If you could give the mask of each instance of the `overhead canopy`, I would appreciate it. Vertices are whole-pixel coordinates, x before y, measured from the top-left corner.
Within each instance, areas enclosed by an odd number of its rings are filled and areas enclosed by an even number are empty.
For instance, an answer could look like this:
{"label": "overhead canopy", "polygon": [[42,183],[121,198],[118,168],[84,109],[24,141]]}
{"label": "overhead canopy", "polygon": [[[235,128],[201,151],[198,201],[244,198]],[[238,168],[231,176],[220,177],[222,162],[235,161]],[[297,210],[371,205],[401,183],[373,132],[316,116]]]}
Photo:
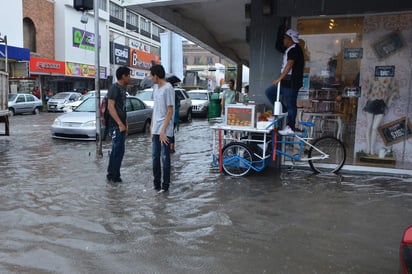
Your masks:
{"label": "overhead canopy", "polygon": [[245,19],[245,4],[250,2],[250,0],[221,0],[217,1],[203,0],[174,0],[170,1],[126,0],[123,2],[128,8],[142,15],[164,27],[178,34],[217,55],[222,57],[226,57],[236,63],[247,64],[249,59],[249,46],[245,39],[246,27],[249,23],[250,19]]}
{"label": "overhead canopy", "polygon": [[[357,0],[335,1],[313,0],[195,0],[123,0],[123,5],[168,29],[180,35],[219,56],[225,57],[238,64],[249,64],[250,55],[249,50],[249,45],[246,38],[246,30],[254,16],[264,16],[268,14],[274,14],[281,17],[302,16],[336,15],[404,11],[412,11],[412,1],[400,0],[389,1],[383,0]],[[253,10],[257,3],[264,8],[258,11]]]}

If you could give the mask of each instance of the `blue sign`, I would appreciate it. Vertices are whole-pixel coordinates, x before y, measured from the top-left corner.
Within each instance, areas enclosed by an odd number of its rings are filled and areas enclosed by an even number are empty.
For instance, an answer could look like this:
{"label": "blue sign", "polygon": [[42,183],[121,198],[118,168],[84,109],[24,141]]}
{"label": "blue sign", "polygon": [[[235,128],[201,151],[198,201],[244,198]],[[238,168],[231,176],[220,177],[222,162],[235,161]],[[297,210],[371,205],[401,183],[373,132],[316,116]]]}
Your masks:
{"label": "blue sign", "polygon": [[[21,48],[7,45],[7,54],[8,59],[16,60],[21,61],[29,61],[30,59],[30,50],[26,48]],[[5,58],[5,46],[4,44],[0,44],[0,58]]]}

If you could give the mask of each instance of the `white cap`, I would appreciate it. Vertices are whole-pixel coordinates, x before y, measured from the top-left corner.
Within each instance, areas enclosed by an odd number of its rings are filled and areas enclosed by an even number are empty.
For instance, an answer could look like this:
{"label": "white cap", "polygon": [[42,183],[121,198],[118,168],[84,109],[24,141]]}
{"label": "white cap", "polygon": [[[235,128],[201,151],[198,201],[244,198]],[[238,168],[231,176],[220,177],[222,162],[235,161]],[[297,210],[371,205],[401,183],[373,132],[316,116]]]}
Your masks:
{"label": "white cap", "polygon": [[292,40],[295,43],[299,43],[299,38],[298,40],[299,34],[296,30],[290,29],[286,31],[285,35],[289,36]]}

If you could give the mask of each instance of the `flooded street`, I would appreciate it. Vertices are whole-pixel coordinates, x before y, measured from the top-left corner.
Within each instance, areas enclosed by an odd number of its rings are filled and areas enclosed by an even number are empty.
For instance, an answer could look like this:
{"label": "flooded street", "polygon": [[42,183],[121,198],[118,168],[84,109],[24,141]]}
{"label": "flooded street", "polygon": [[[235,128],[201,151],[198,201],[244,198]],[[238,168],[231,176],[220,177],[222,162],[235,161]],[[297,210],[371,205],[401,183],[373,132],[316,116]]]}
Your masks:
{"label": "flooded street", "polygon": [[137,134],[129,136],[126,141],[126,152],[121,171],[123,183],[119,185],[108,185],[105,179],[110,141],[103,142],[104,157],[96,157],[96,142],[82,142],[51,139],[49,128],[57,114],[42,113],[38,115],[22,115],[10,117],[11,136],[0,136],[0,273],[397,273],[399,245],[403,231],[412,223],[412,179],[384,176],[344,174],[340,176],[315,175],[310,171],[267,168],[264,172],[243,178],[232,178],[210,170],[211,154],[211,133],[207,120],[201,119],[182,124],[176,138],[176,152],[172,157],[172,183],[168,194],[158,195],[152,188],[151,143],[148,134]]}

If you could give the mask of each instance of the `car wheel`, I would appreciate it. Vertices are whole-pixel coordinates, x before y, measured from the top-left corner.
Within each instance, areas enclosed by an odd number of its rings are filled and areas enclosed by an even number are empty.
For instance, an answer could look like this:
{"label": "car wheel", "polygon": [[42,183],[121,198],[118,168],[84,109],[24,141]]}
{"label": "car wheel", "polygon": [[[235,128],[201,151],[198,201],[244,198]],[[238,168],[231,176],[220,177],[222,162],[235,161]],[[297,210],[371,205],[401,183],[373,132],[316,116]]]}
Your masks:
{"label": "car wheel", "polygon": [[40,113],[40,109],[37,107],[33,110],[33,114],[36,115],[38,115]]}
{"label": "car wheel", "polygon": [[15,114],[15,110],[12,108],[10,108],[9,111],[9,116],[14,116]]}
{"label": "car wheel", "polygon": [[191,109],[189,110],[188,111],[186,117],[186,122],[191,122],[192,120],[192,113]]}

